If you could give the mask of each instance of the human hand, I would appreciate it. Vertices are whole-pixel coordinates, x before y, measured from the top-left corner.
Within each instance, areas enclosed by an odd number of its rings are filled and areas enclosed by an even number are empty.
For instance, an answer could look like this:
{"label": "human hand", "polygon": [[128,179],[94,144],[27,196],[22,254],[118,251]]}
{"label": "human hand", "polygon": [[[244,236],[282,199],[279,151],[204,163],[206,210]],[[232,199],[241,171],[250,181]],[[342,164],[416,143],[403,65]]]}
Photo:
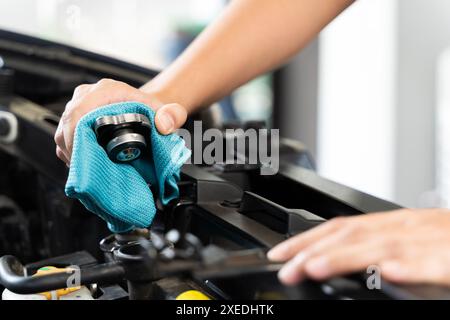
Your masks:
{"label": "human hand", "polygon": [[182,126],[186,120],[187,116],[187,112],[185,108],[179,104],[175,103],[169,103],[156,93],[151,93],[142,91],[122,82],[109,79],[103,79],[94,84],[82,84],[75,89],[72,99],[67,104],[58,126],[54,138],[56,145],[56,155],[69,166],[72,151],[74,131],[79,120],[87,113],[99,107],[109,104],[118,102],[133,101],[144,103],[152,108],[156,111],[155,120],[156,127],[161,134],[168,134],[173,132]]}
{"label": "human hand", "polygon": [[291,238],[274,247],[268,254],[269,259],[276,261],[288,261],[279,272],[279,280],[288,285],[294,285],[306,277],[318,280],[322,280],[339,275],[364,270],[371,265],[376,265],[380,268],[383,279],[394,282],[405,283],[423,283],[445,285],[450,285],[450,209],[404,209],[383,213],[376,213],[350,217],[339,217],[326,222],[315,228]]}

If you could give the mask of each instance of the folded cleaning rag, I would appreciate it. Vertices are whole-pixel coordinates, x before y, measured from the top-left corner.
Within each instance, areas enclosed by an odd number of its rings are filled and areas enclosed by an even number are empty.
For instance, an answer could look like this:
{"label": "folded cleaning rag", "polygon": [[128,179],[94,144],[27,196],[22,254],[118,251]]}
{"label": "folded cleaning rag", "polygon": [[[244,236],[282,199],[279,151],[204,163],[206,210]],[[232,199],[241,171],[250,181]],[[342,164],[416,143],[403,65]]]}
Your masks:
{"label": "folded cleaning rag", "polygon": [[[164,206],[173,199],[178,197],[179,191],[177,185],[181,166],[190,156],[190,150],[185,147],[184,140],[174,133],[166,136],[159,134],[154,124],[154,118],[155,112],[145,105],[137,102],[127,102],[109,105],[99,108],[83,116],[75,129],[72,155],[68,178],[65,188],[66,196],[79,199],[88,210],[96,214],[106,221],[110,230],[115,233],[119,233],[129,231],[137,227],[141,228],[150,226],[156,211],[154,198],[148,184],[150,184]],[[139,113],[147,116],[151,123],[151,158],[148,162],[141,159],[136,160],[129,164],[120,164],[112,162],[103,148],[98,142],[93,126],[96,119],[101,116],[123,114],[126,113]]]}

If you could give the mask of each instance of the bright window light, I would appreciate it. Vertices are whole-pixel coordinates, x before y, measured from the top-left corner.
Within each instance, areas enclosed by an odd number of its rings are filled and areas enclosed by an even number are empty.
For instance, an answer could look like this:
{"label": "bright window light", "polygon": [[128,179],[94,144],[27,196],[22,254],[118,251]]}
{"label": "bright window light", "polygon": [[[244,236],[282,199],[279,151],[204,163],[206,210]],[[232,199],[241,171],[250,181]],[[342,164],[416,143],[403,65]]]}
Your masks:
{"label": "bright window light", "polygon": [[388,0],[359,0],[325,29],[320,38],[319,128],[318,137],[318,169],[321,174],[336,181],[386,199],[393,199],[393,167],[394,161],[393,142],[395,106],[395,69],[396,1]]}

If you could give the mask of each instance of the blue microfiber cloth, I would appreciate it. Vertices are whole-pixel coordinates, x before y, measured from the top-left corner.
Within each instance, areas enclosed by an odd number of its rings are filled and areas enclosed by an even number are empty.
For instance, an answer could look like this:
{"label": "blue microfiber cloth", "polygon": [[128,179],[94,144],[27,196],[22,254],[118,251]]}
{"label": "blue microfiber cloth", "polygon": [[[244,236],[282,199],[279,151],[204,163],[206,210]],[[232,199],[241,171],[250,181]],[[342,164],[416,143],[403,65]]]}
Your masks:
{"label": "blue microfiber cloth", "polygon": [[[166,136],[159,134],[154,123],[155,112],[146,105],[136,102],[126,102],[113,104],[96,109],[82,117],[75,130],[73,148],[68,179],[65,188],[66,195],[80,200],[85,207],[107,221],[109,229],[113,232],[118,233],[129,231],[137,227],[141,228],[150,226],[156,211],[154,199],[148,184],[155,190],[163,205],[178,197],[179,193],[177,185],[181,167],[190,156],[190,150],[185,147],[184,140],[174,133]],[[151,123],[151,158],[149,162],[139,159],[134,161],[130,164],[120,164],[112,162],[108,157],[106,152],[98,142],[93,126],[96,119],[101,116],[123,114],[125,113],[139,113],[147,116]]]}

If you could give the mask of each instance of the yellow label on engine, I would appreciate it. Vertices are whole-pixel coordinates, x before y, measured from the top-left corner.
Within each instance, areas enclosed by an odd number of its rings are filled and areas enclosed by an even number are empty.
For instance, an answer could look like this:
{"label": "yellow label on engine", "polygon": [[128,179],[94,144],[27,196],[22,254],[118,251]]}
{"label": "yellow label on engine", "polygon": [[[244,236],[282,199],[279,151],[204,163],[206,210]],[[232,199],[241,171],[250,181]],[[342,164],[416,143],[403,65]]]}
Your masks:
{"label": "yellow label on engine", "polygon": [[[57,300],[62,296],[67,295],[73,292],[78,291],[81,287],[77,286],[79,287],[64,288],[56,290],[50,292],[46,292],[38,293],[45,296],[47,300]],[[40,276],[57,273],[66,272],[70,271],[72,269],[68,268],[59,268],[51,266],[47,266],[39,269],[33,276]]]}
{"label": "yellow label on engine", "polygon": [[189,290],[182,293],[176,297],[176,300],[211,300],[208,296],[201,292],[196,290]]}

